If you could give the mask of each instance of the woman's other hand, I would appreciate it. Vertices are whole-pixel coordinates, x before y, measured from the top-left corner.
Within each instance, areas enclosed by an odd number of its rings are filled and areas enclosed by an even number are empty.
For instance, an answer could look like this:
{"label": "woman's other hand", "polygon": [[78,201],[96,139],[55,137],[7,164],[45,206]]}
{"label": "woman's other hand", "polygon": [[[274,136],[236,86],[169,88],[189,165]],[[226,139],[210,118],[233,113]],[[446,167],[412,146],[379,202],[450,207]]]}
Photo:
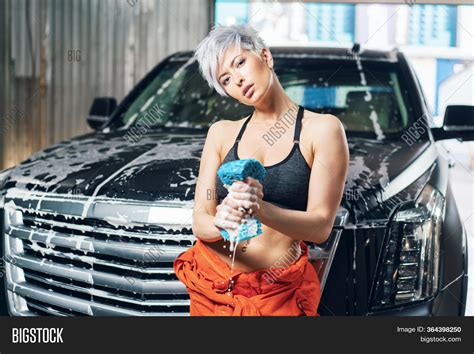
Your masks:
{"label": "woman's other hand", "polygon": [[214,218],[214,225],[219,228],[224,229],[236,229],[245,215],[245,212],[239,210],[239,204],[234,199],[229,192],[226,197],[222,201],[216,208],[217,211]]}
{"label": "woman's other hand", "polygon": [[258,217],[259,213],[261,209],[261,204],[263,196],[263,187],[259,181],[248,176],[245,181],[237,181],[232,184],[230,188],[229,194],[237,205],[236,209],[243,208],[247,209],[249,214]]}

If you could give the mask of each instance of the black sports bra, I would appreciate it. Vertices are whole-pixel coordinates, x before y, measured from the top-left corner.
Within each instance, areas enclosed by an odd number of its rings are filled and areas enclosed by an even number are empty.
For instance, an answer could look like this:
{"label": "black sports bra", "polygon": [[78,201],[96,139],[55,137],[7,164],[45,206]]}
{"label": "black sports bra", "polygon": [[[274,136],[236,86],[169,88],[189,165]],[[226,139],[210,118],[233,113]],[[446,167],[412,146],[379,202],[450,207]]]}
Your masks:
{"label": "black sports bra", "polygon": [[[295,126],[293,146],[288,156],[283,160],[271,166],[264,166],[267,172],[263,184],[262,182],[264,195],[263,200],[274,204],[280,207],[290,209],[306,211],[307,207],[309,181],[311,172],[311,168],[304,158],[301,152],[299,142],[304,108],[299,106],[295,124],[290,122],[290,126],[294,124]],[[253,114],[253,112],[246,120],[240,130],[234,144],[227,154],[222,163],[223,164],[230,161],[240,160],[237,152],[238,148],[238,144],[241,139],[247,125]],[[216,177],[216,189],[219,205],[226,196],[228,192],[218,177]]]}

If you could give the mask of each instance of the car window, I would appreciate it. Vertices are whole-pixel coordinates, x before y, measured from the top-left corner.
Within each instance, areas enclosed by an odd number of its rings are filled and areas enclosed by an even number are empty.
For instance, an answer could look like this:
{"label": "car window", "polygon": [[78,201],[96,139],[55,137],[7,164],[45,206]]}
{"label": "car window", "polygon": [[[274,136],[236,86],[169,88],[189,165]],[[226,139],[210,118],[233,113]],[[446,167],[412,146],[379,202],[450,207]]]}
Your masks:
{"label": "car window", "polygon": [[[275,70],[282,85],[289,96],[297,103],[314,112],[335,114],[341,120],[348,134],[358,135],[381,140],[396,136],[410,125],[413,119],[407,90],[399,72],[398,66],[394,63],[387,62],[344,60],[305,58],[288,58],[275,56]],[[119,126],[128,126],[144,117],[149,107],[158,106],[162,113],[156,126],[207,128],[215,121],[224,119],[237,120],[251,113],[253,107],[244,105],[229,97],[222,97],[204,81],[198,70],[197,62],[189,58],[181,57],[167,63],[152,82],[144,89],[127,109],[121,113],[114,123]]]}

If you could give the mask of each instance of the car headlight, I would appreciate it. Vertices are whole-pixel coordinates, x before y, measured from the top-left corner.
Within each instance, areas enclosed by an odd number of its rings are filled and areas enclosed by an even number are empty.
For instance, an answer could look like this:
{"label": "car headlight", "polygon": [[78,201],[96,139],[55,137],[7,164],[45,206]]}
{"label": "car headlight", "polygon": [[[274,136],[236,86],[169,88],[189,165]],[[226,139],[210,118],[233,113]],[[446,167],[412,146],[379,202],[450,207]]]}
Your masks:
{"label": "car headlight", "polygon": [[441,228],[445,212],[445,199],[441,193],[431,186],[427,184],[423,189],[416,201],[403,204],[395,213],[388,227],[386,241],[382,255],[383,257],[379,267],[379,271],[372,303],[372,310],[385,310],[389,307],[402,305],[429,298],[437,292],[438,286],[439,248]]}

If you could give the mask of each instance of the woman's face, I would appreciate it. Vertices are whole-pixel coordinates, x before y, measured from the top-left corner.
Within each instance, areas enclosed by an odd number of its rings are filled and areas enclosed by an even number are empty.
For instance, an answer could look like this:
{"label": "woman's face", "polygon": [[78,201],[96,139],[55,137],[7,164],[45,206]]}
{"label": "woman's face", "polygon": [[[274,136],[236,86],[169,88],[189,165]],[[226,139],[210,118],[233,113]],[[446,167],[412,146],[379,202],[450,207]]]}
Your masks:
{"label": "woman's face", "polygon": [[273,72],[269,66],[273,66],[273,60],[271,54],[267,49],[263,49],[260,56],[251,51],[234,46],[228,48],[223,54],[219,60],[218,73],[218,80],[227,94],[244,104],[249,105],[253,105],[263,97],[272,83],[272,78]]}

